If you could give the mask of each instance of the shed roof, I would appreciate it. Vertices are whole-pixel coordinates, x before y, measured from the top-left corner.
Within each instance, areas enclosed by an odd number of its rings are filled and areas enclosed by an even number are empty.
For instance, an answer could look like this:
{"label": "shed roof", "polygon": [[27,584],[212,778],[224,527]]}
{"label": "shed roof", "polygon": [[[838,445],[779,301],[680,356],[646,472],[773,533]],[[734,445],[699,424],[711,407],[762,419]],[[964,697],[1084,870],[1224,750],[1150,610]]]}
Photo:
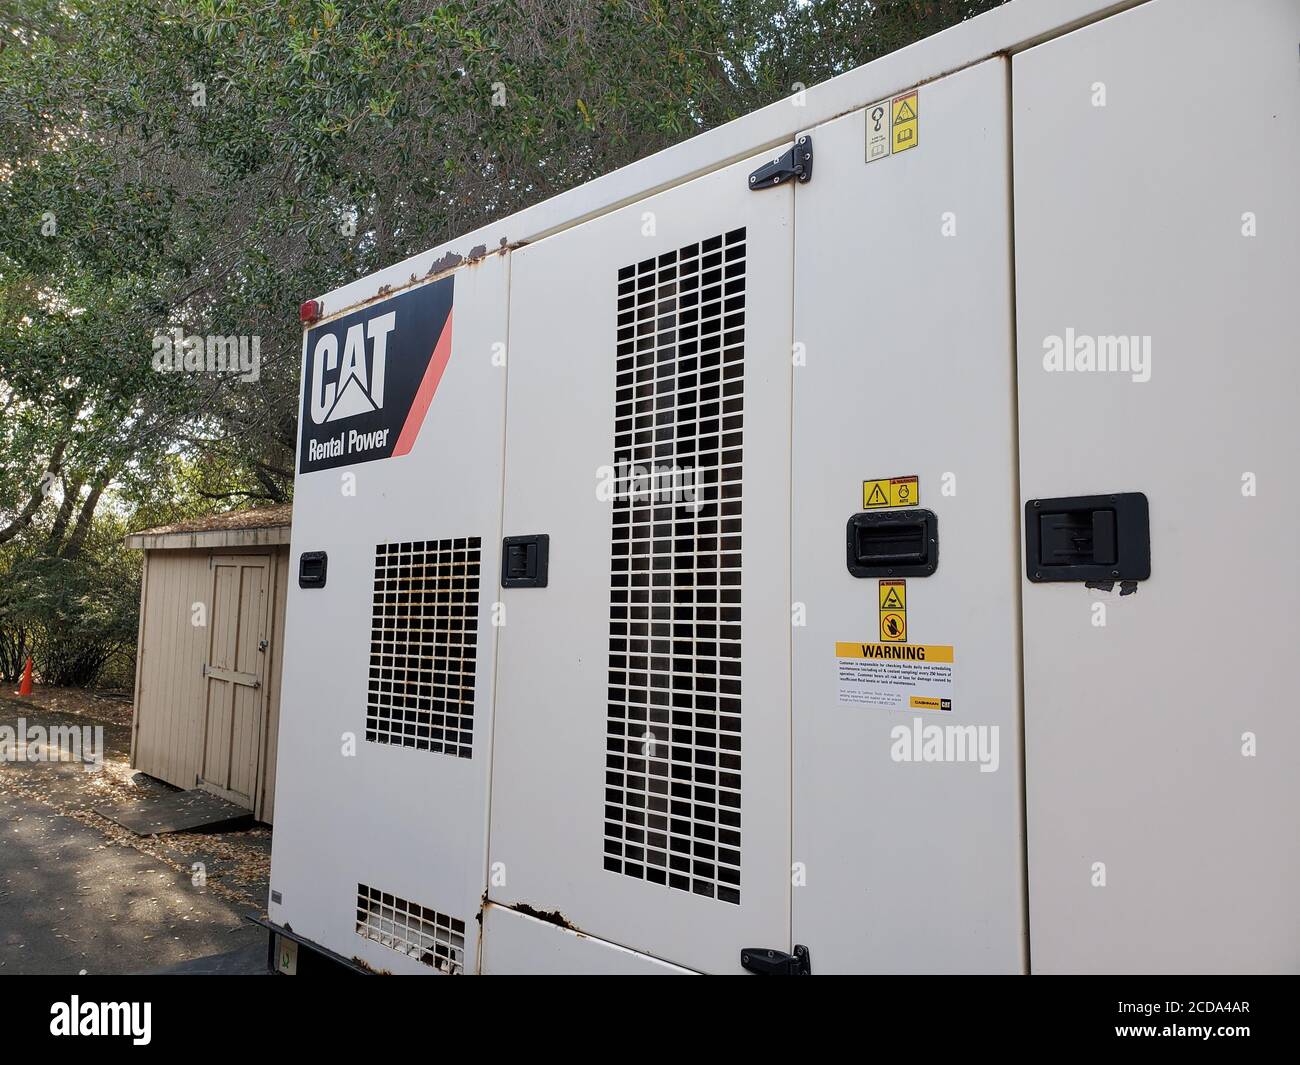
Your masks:
{"label": "shed roof", "polygon": [[146,550],[210,548],[288,544],[292,515],[291,503],[208,515],[185,521],[138,531],[125,537],[126,547]]}

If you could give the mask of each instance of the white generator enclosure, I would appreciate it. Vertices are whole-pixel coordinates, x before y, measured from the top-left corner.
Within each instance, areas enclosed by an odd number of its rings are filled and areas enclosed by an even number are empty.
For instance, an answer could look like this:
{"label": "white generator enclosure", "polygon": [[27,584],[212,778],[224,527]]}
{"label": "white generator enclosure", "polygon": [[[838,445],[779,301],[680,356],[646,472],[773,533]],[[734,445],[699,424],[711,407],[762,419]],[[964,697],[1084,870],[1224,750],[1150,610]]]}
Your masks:
{"label": "white generator enclosure", "polygon": [[1292,0],[1019,1],[325,296],[306,330],[269,917],[278,932],[375,971],[401,973],[1300,972],[1300,782],[1294,669],[1299,585],[1294,291],[1300,274],[1300,6]]}

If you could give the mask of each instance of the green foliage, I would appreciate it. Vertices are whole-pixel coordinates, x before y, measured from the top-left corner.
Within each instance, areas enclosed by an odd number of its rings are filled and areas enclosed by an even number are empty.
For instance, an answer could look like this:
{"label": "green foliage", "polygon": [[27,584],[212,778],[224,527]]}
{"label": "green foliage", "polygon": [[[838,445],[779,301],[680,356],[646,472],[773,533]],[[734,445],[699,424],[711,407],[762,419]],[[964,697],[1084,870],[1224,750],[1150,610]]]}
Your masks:
{"label": "green foliage", "polygon": [[86,550],[75,558],[19,550],[12,545],[0,550],[0,675],[7,684],[18,680],[27,656],[33,656],[35,669],[42,682],[49,685],[129,687],[133,676],[141,561],[137,553],[121,550],[121,538],[125,531],[120,519],[100,518],[88,541]]}
{"label": "green foliage", "polygon": [[[137,527],[207,509],[286,499],[291,493],[300,343],[297,303],[797,91],[998,4],[998,0],[440,0],[0,0],[0,550],[0,580],[25,582],[22,608],[0,638],[0,673],[29,638],[58,675],[87,676],[102,650],[124,635],[126,597],[103,589],[132,577],[104,536],[114,521]],[[153,338],[173,326],[191,334],[260,337],[261,367],[256,384],[225,375],[156,373]],[[89,650],[55,653],[47,642],[59,630],[86,632]],[[111,521],[99,515],[105,499],[116,508]]]}

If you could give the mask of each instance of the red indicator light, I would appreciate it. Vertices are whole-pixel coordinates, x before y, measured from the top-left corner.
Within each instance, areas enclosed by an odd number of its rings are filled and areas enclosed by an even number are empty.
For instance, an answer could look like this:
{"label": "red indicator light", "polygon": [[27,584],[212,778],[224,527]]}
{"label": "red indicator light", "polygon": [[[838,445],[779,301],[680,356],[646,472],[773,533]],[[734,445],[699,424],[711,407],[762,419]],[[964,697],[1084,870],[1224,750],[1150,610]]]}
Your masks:
{"label": "red indicator light", "polygon": [[318,319],[321,315],[321,305],[319,301],[315,300],[307,300],[300,305],[300,320],[304,323],[309,323]]}

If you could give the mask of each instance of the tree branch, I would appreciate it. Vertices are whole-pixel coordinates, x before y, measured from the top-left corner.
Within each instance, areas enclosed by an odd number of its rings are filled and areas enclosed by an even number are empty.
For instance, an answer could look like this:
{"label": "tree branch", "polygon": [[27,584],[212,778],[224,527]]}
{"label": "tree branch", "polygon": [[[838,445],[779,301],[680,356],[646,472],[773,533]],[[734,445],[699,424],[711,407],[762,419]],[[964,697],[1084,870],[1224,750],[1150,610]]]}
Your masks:
{"label": "tree branch", "polygon": [[8,542],[30,525],[35,515],[46,498],[54,477],[60,472],[62,460],[68,442],[64,437],[56,443],[44,471],[39,479],[22,511],[6,526],[0,530],[0,544]]}

